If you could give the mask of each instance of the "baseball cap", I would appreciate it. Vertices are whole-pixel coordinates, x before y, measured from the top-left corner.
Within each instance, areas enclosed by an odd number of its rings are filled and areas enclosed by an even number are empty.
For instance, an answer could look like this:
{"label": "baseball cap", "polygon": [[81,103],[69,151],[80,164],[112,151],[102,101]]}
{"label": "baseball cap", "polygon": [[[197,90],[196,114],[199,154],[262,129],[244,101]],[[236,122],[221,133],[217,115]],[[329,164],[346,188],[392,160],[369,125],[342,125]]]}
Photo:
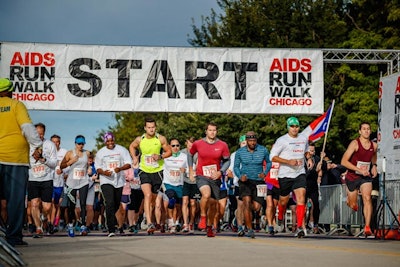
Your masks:
{"label": "baseball cap", "polygon": [[12,83],[9,79],[5,78],[0,78],[0,92],[9,92],[13,91],[14,88]]}
{"label": "baseball cap", "polygon": [[75,143],[77,144],[81,143],[85,144],[86,142],[85,143],[85,138],[83,136],[79,136],[75,138]]}
{"label": "baseball cap", "polygon": [[246,135],[243,135],[239,137],[239,143],[240,143],[246,140]]}
{"label": "baseball cap", "polygon": [[294,125],[299,126],[299,122],[297,118],[295,117],[289,117],[287,120],[287,127],[291,127],[289,126]]}

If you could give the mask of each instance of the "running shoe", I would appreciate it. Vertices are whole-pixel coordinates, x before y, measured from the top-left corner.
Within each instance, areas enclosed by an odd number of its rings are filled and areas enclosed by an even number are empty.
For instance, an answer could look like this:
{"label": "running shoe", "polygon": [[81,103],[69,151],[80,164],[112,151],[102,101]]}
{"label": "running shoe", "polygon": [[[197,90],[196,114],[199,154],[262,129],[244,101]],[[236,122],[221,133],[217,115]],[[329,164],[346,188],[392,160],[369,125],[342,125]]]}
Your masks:
{"label": "running shoe", "polygon": [[301,227],[299,227],[299,229],[298,227],[294,236],[299,238],[306,237],[307,235],[307,231],[305,230]]}
{"label": "running shoe", "polygon": [[42,228],[37,228],[35,233],[33,234],[33,238],[42,238],[43,236],[43,232]]}
{"label": "running shoe", "polygon": [[206,229],[207,220],[206,216],[201,216],[200,221],[198,225],[198,229],[201,230]]}
{"label": "running shoe", "polygon": [[270,235],[274,235],[275,233],[274,227],[272,226],[268,226],[267,234],[268,232]]}
{"label": "running shoe", "polygon": [[366,225],[365,224],[364,231],[365,236],[371,236],[372,234],[372,232],[370,226]]}
{"label": "running shoe", "polygon": [[88,232],[87,227],[83,225],[80,227],[80,235],[83,236],[87,236]]}
{"label": "running shoe", "polygon": [[194,225],[193,224],[189,224],[189,234],[194,234]]}
{"label": "running shoe", "polygon": [[245,230],[243,226],[239,226],[237,233],[239,237],[241,237],[245,235]]}
{"label": "running shoe", "polygon": [[53,224],[49,223],[48,226],[48,230],[49,234],[53,235],[55,232],[55,226],[54,228]]}
{"label": "running shoe", "polygon": [[180,232],[182,229],[182,227],[180,223],[177,223],[175,226],[175,228],[176,232]]}
{"label": "running shoe", "polygon": [[230,227],[232,231],[233,232],[237,232],[238,230],[238,228],[233,224],[231,224]]}
{"label": "running shoe", "polygon": [[215,231],[214,231],[212,226],[207,226],[207,237],[215,237],[216,235]]}
{"label": "running shoe", "polygon": [[69,237],[73,237],[75,236],[74,229],[74,228],[72,224],[68,224],[67,230],[68,234]]}
{"label": "running shoe", "polygon": [[249,229],[246,235],[248,237],[254,239],[255,237],[255,233],[253,229]]}
{"label": "running shoe", "polygon": [[114,237],[117,235],[113,232],[110,232],[108,235],[108,237]]}
{"label": "running shoe", "polygon": [[313,229],[313,233],[316,234],[320,234],[319,229],[318,225],[317,227],[316,225]]}
{"label": "running shoe", "polygon": [[277,232],[284,232],[284,225],[282,220],[278,220],[277,226],[276,229]]}
{"label": "running shoe", "polygon": [[120,235],[125,235],[125,233],[123,227],[119,227],[121,228],[118,228],[119,234]]}
{"label": "running shoe", "polygon": [[189,232],[189,228],[187,224],[184,224],[182,231],[182,232],[186,233]]}
{"label": "running shoe", "polygon": [[156,231],[156,226],[155,228],[154,224],[149,224],[147,230],[148,235],[150,235],[154,234],[155,229]]}
{"label": "running shoe", "polygon": [[29,223],[28,228],[29,233],[33,233],[32,234],[36,231],[36,226],[34,224],[30,224]]}
{"label": "running shoe", "polygon": [[137,226],[136,225],[133,225],[129,226],[128,230],[129,228],[129,232],[137,234],[135,233],[138,233]]}
{"label": "running shoe", "polygon": [[49,224],[47,218],[48,217],[45,217],[42,213],[40,216],[41,226],[41,228],[45,230],[46,231],[48,231]]}
{"label": "running shoe", "polygon": [[171,234],[175,234],[177,231],[176,230],[176,226],[171,226],[169,230],[169,231]]}
{"label": "running shoe", "polygon": [[160,232],[162,233],[165,233],[166,232],[165,228],[165,224],[163,224],[162,223],[161,228]]}

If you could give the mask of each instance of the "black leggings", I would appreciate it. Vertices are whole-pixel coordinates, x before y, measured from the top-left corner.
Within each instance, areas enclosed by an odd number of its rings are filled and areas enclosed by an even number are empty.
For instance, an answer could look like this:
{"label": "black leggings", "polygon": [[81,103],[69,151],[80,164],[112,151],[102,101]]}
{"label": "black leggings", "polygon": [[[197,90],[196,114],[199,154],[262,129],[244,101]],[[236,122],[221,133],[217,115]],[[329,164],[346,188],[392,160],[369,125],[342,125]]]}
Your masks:
{"label": "black leggings", "polygon": [[[79,196],[80,210],[81,210],[80,214],[80,218],[82,225],[86,225],[86,203],[88,192],[89,185],[86,185],[79,189],[73,189],[71,192],[76,201],[77,192],[79,191]],[[75,218],[75,210],[76,204],[69,200],[68,203],[68,222],[71,223],[73,222],[73,218]]]}
{"label": "black leggings", "polygon": [[110,184],[104,184],[100,186],[103,194],[105,206],[106,216],[107,226],[110,233],[111,233],[115,232],[117,224],[118,224],[115,214],[118,210],[120,205],[123,187],[117,188]]}

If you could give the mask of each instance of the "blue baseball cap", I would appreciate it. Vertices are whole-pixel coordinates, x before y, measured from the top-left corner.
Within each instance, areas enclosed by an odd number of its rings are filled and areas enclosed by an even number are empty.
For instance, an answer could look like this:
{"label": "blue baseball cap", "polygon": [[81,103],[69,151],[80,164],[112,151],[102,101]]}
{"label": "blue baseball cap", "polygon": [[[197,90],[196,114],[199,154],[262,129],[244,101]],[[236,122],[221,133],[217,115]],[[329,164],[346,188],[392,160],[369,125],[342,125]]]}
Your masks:
{"label": "blue baseball cap", "polygon": [[85,138],[83,136],[79,136],[75,138],[75,143],[80,144],[78,143],[82,143],[85,144],[86,142],[85,143]]}

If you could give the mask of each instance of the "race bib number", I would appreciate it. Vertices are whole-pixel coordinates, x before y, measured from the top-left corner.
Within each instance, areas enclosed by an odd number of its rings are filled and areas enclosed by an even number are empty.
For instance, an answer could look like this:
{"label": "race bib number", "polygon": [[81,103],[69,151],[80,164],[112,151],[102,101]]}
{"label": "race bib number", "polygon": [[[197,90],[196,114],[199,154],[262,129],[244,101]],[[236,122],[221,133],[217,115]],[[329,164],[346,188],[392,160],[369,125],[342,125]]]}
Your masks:
{"label": "race bib number", "polygon": [[120,167],[120,162],[117,160],[111,160],[113,161],[109,161],[106,163],[108,171],[109,170],[114,171],[114,169]]}
{"label": "race bib number", "polygon": [[174,169],[176,170],[170,170],[169,175],[170,173],[170,178],[172,182],[179,182],[181,177],[181,173],[179,169]]}
{"label": "race bib number", "polygon": [[136,177],[132,180],[134,181],[130,181],[130,185],[131,189],[140,189],[141,181],[140,183],[140,178],[136,178]]}
{"label": "race bib number", "polygon": [[300,159],[296,159],[297,163],[296,162],[296,166],[293,166],[295,170],[299,170],[303,168],[304,166],[304,159],[302,158]]}
{"label": "race bib number", "polygon": [[202,167],[203,173],[204,176],[211,177],[212,175],[213,174],[217,172],[217,165],[215,164],[211,165],[204,166]]}
{"label": "race bib number", "polygon": [[45,165],[43,164],[37,164],[32,166],[32,172],[34,177],[41,177],[45,175],[46,174],[45,171]]}
{"label": "race bib number", "polygon": [[100,184],[99,183],[95,183],[94,186],[94,191],[96,192],[100,192]]}
{"label": "race bib number", "polygon": [[[357,168],[358,168],[364,171],[369,171],[370,169],[370,162],[357,161],[357,166],[356,164]],[[357,171],[356,170],[356,174],[362,175],[362,173],[361,173]]]}
{"label": "race bib number", "polygon": [[258,185],[257,186],[257,197],[266,197],[267,195],[267,185],[265,184],[260,184]]}
{"label": "race bib number", "polygon": [[74,168],[73,171],[73,179],[78,180],[84,179],[85,177],[85,169],[83,168]]}
{"label": "race bib number", "polygon": [[152,155],[145,155],[144,158],[146,167],[147,166],[153,167],[155,168],[159,167],[158,161],[153,159]]}
{"label": "race bib number", "polygon": [[278,179],[279,168],[280,164],[275,162],[272,162],[272,165],[270,171],[270,178],[276,180]]}

